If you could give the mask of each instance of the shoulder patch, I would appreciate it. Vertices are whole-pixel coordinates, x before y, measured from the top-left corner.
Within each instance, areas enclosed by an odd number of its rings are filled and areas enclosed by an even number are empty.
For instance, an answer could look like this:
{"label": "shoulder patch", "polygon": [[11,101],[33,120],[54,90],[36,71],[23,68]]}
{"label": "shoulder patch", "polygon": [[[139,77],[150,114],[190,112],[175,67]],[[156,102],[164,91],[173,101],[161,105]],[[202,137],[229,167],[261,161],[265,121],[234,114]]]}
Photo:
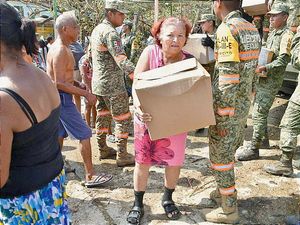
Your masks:
{"label": "shoulder patch", "polygon": [[283,34],[280,44],[280,50],[279,54],[284,54],[291,55],[291,49],[293,34],[289,31],[284,34]]}
{"label": "shoulder patch", "polygon": [[223,23],[218,27],[216,38],[217,36],[216,43],[217,61],[220,62],[238,62],[240,61],[239,56],[239,47],[238,43],[233,36],[228,26]]}

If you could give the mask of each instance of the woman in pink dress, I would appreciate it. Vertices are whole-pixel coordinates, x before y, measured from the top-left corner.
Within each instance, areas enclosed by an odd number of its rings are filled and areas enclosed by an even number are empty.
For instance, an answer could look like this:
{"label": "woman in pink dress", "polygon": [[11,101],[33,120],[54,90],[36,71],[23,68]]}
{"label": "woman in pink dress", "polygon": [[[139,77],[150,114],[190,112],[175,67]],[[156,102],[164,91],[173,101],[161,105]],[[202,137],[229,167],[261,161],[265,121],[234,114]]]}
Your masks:
{"label": "woman in pink dress", "polygon": [[[134,191],[135,199],[134,204],[127,217],[127,222],[131,224],[139,224],[144,213],[143,198],[146,189],[149,170],[152,165],[161,165],[165,166],[165,188],[161,203],[168,218],[174,220],[178,219],[182,215],[172,199],[172,193],[174,192],[184,160],[187,133],[184,133],[153,141],[150,138],[146,122],[150,122],[152,119],[151,115],[143,110],[134,93],[133,92],[135,110],[134,123],[134,135],[135,157],[136,164],[134,171]],[[138,62],[135,70],[135,74],[150,70],[183,60],[192,56],[182,51],[182,49],[186,43],[189,34],[191,30],[191,26],[189,22],[183,19],[172,18],[163,19],[155,23],[152,28],[151,32],[156,41],[155,45],[148,46],[143,52]]]}

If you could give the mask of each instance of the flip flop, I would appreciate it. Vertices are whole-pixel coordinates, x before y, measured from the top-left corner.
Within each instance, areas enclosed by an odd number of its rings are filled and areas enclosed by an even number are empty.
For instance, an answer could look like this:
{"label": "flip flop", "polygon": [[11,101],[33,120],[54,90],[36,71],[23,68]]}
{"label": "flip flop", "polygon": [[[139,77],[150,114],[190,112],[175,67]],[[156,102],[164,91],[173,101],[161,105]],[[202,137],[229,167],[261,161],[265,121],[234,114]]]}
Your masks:
{"label": "flip flop", "polygon": [[101,185],[106,183],[110,181],[113,177],[113,176],[109,174],[101,173],[101,174],[93,176],[92,180],[88,181],[85,181],[84,184],[85,187],[90,188],[101,186]]}

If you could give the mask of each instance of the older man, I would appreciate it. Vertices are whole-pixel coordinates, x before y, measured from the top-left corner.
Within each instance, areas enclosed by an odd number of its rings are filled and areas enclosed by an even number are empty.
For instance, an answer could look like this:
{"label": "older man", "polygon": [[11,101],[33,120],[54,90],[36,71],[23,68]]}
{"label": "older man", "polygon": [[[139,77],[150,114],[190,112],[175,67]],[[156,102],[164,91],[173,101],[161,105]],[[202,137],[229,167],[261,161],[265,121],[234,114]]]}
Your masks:
{"label": "older man", "polygon": [[103,22],[95,27],[91,36],[91,44],[93,68],[92,89],[93,93],[97,96],[98,101],[97,108],[97,117],[96,121],[97,131],[97,140],[100,153],[100,159],[104,159],[114,157],[116,153],[113,149],[107,146],[106,141],[106,136],[109,130],[111,123],[111,119],[113,119],[115,123],[115,135],[117,144],[117,157],[116,162],[117,166],[124,166],[134,164],[134,157],[127,152],[127,141],[129,133],[129,127],[131,119],[131,115],[129,111],[129,104],[128,95],[125,88],[124,75],[133,77],[134,66],[132,62],[129,61],[122,45],[121,39],[115,28],[122,25],[125,18],[124,4],[120,1],[114,0],[107,0],[105,7],[105,18]]}
{"label": "older man", "polygon": [[77,40],[80,29],[75,17],[72,12],[66,12],[59,16],[56,21],[55,25],[58,35],[58,37],[52,45],[47,57],[47,61],[48,65],[47,70],[48,74],[56,84],[61,100],[61,108],[59,134],[59,141],[62,148],[63,144],[63,139],[69,135],[79,141],[79,146],[83,161],[86,175],[86,180],[85,185],[88,187],[92,187],[100,185],[109,181],[113,177],[110,175],[102,174],[97,176],[95,175],[92,163],[92,158],[90,138],[92,135],[91,130],[83,120],[75,105],[72,101],[72,95],[84,96],[92,105],[96,102],[96,97],[86,90],[84,88],[81,84],[73,80],[74,64],[74,59],[71,50],[69,49],[69,45]]}

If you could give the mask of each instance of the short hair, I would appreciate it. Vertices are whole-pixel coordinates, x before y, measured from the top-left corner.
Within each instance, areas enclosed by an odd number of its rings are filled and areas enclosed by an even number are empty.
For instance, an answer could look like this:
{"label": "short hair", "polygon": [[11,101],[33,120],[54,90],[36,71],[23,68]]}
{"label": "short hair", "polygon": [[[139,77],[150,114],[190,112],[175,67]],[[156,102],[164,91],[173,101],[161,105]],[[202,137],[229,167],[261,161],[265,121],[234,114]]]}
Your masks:
{"label": "short hair", "polygon": [[163,18],[154,23],[151,29],[151,33],[155,40],[157,45],[159,45],[161,48],[161,43],[159,39],[159,36],[161,32],[162,28],[163,28],[168,25],[175,25],[181,23],[185,28],[185,35],[187,39],[192,29],[192,25],[191,24],[186,18],[180,18],[170,17],[168,18]]}
{"label": "short hair", "polygon": [[75,15],[74,11],[68,11],[66,12],[65,12],[59,16],[57,18],[55,22],[55,27],[57,31],[60,31],[62,28],[71,24],[75,24],[77,23],[77,19]]}
{"label": "short hair", "polygon": [[30,20],[22,20],[17,10],[13,7],[6,3],[0,3],[0,30],[1,28],[0,37],[0,41],[4,43],[5,46],[9,49],[13,49],[17,51],[21,51],[23,46],[24,46],[28,55],[36,54],[38,53],[38,49],[36,45],[37,41],[35,33],[36,33],[36,25],[34,21]]}

